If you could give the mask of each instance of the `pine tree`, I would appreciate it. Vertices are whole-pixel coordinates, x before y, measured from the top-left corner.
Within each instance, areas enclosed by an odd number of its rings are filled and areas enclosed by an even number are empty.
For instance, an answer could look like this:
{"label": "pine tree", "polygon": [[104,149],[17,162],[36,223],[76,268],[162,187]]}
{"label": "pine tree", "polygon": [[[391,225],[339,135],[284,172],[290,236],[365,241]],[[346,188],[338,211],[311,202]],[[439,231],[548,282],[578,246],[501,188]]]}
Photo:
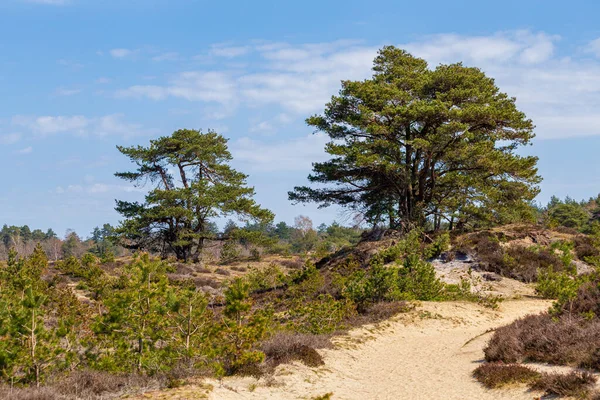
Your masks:
{"label": "pine tree", "polygon": [[461,64],[440,65],[430,70],[426,62],[392,46],[381,49],[374,62],[374,77],[363,81],[343,81],[340,93],[327,104],[324,114],[308,118],[307,123],[332,138],[325,151],[333,157],[328,161],[313,164],[313,172],[308,179],[318,187],[296,187],[289,195],[291,200],[299,202],[316,202],[323,206],[337,204],[361,213],[373,224],[386,223],[391,227],[407,231],[431,221],[437,230],[444,219],[451,225],[504,222],[520,217],[529,210],[528,202],[537,195],[540,178],[537,174],[535,157],[518,155],[515,151],[521,146],[529,144],[534,136],[532,121],[516,108],[514,99],[499,91],[493,80],[476,68],[465,67]]}
{"label": "pine tree", "polygon": [[132,263],[126,267],[116,288],[105,296],[104,305],[107,311],[98,317],[93,327],[101,342],[99,347],[106,350],[99,355],[98,366],[104,369],[122,371],[155,372],[167,367],[171,361],[168,347],[162,345],[169,339],[168,302],[170,291],[166,274],[166,266],[163,262],[151,260],[147,254],[142,254]]}
{"label": "pine tree", "polygon": [[205,241],[209,239],[225,240],[229,238],[218,236],[212,228],[211,218],[235,215],[242,218],[266,222],[272,220],[273,214],[253,201],[254,189],[245,185],[247,176],[231,168],[228,163],[232,158],[227,148],[227,139],[212,131],[205,133],[195,130],[177,130],[170,136],[152,140],[149,146],[118,147],[119,151],[138,165],[137,171],[117,173],[117,177],[139,184],[149,182],[155,185],[147,195],[144,203],[117,201],[117,211],[126,218],[116,232],[126,247],[157,251],[164,255],[175,254],[178,259],[199,261]]}

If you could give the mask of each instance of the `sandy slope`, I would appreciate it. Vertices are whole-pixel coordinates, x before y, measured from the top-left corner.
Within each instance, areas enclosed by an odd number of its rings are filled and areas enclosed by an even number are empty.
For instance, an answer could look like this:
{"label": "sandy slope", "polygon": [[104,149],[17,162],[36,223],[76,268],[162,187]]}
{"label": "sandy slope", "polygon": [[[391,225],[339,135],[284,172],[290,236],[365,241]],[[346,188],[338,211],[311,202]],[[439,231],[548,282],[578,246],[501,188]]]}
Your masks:
{"label": "sandy slope", "polygon": [[[336,349],[324,351],[325,367],[313,369],[300,365],[283,366],[278,369],[274,382],[249,378],[227,378],[222,383],[212,382],[214,389],[207,395],[211,399],[308,399],[327,393],[333,393],[332,399],[531,399],[539,397],[537,393],[528,392],[523,388],[498,391],[487,391],[471,378],[471,373],[483,356],[482,349],[492,333],[485,332],[529,313],[536,313],[547,309],[550,303],[542,300],[514,300],[504,302],[499,311],[492,311],[471,303],[424,303],[413,312],[401,316],[376,329],[367,327],[354,331],[347,337],[338,339]],[[179,398],[195,398],[191,390]]]}

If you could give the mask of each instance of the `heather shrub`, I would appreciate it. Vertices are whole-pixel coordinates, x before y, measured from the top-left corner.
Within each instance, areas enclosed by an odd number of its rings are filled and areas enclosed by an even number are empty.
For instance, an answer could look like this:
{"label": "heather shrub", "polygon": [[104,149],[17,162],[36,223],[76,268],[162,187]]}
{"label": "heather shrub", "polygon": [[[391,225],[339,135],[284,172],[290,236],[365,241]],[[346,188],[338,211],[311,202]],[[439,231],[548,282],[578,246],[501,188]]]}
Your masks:
{"label": "heather shrub", "polygon": [[473,376],[486,387],[490,389],[493,389],[508,385],[519,383],[529,383],[533,382],[540,377],[540,373],[528,367],[517,364],[507,364],[496,362],[491,363],[483,363],[473,371]]}
{"label": "heather shrub", "polygon": [[597,316],[600,311],[600,291],[597,277],[582,284],[575,292],[571,291],[561,297],[554,305],[551,313],[527,316],[501,328],[497,329],[484,352],[487,361],[500,361],[509,363],[520,362],[525,360],[598,369],[600,364],[600,320]]}
{"label": "heather shrub", "polygon": [[266,366],[270,369],[274,368],[278,365],[291,362],[297,360],[310,367],[317,367],[324,364],[323,358],[315,349],[327,348],[331,348],[330,336],[326,335],[304,334],[284,331],[277,333],[261,344],[260,349],[266,355],[265,362]]}
{"label": "heather shrub", "polygon": [[544,391],[546,395],[550,396],[554,395],[559,396],[566,396],[570,397],[583,398],[587,396],[597,380],[596,377],[588,372],[576,372],[574,371],[567,374],[551,373],[543,374],[534,381],[530,386],[532,390]]}

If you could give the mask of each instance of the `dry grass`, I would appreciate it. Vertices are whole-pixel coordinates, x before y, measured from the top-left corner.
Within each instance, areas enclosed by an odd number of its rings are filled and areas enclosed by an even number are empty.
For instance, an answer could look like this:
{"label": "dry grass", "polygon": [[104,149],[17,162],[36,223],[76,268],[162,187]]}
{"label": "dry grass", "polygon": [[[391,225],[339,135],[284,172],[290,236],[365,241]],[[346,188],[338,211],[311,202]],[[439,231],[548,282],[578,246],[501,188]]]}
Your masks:
{"label": "dry grass", "polygon": [[267,370],[272,370],[278,365],[295,361],[299,361],[310,367],[317,367],[324,364],[323,358],[315,349],[329,348],[332,346],[329,335],[316,335],[285,332],[279,332],[262,344],[261,349],[266,355],[265,366]]}
{"label": "dry grass", "polygon": [[502,245],[496,233],[486,231],[469,235],[464,241],[457,246],[457,250],[470,254],[473,254],[478,261],[481,269],[524,282],[528,283],[537,281],[539,269],[544,271],[552,269],[555,272],[560,272],[564,270],[565,266],[561,260],[552,250],[543,248],[535,250],[523,244],[514,244],[506,246]]}
{"label": "dry grass", "polygon": [[38,388],[34,387],[18,388],[0,387],[0,399],[29,400],[102,400],[121,397],[125,394],[137,393],[149,389],[155,389],[166,386],[170,379],[166,376],[155,377],[151,378],[139,375],[120,375],[96,371],[86,370],[82,371],[75,371],[66,376],[57,377],[45,386]]}
{"label": "dry grass", "polygon": [[580,398],[588,398],[592,395],[591,390],[593,386],[597,381],[596,377],[588,372],[580,372],[574,371],[567,374],[553,373],[541,373],[527,366],[516,364],[490,363],[486,363],[481,365],[473,372],[473,376],[486,387],[492,389],[514,384],[527,384],[531,390],[540,391],[544,392],[546,396],[566,396]]}
{"label": "dry grass", "polygon": [[532,390],[544,391],[546,395],[566,396],[571,397],[583,398],[588,396],[592,387],[596,382],[597,380],[593,375],[588,372],[573,372],[566,374],[560,374],[556,373],[548,374],[543,374],[530,386]]}
{"label": "dry grass", "polygon": [[534,382],[542,374],[528,367],[522,365],[516,364],[490,363],[484,363],[477,368],[473,373],[473,376],[486,387],[492,389],[508,385],[520,383],[522,384]]}
{"label": "dry grass", "polygon": [[600,368],[600,356],[597,351],[600,347],[600,320],[586,321],[580,318],[572,318],[564,315],[557,320],[546,314],[532,316],[528,316],[509,325],[498,329],[483,352],[487,361],[499,361],[510,363],[527,361],[545,362],[553,364],[577,366],[598,369]]}
{"label": "dry grass", "polygon": [[231,275],[231,272],[223,268],[218,268],[215,270],[215,274],[226,276],[227,276]]}
{"label": "dry grass", "polygon": [[555,316],[547,313],[527,316],[497,330],[488,344],[484,351],[487,361],[501,361],[507,363],[521,362],[525,360],[550,363],[560,365],[567,365],[594,369],[600,371],[600,319],[596,316],[600,315],[600,282],[598,278],[584,284],[579,289],[576,298],[571,302],[565,302]]}
{"label": "dry grass", "polygon": [[405,313],[415,308],[414,304],[404,301],[395,301],[391,302],[381,302],[370,305],[361,313],[353,316],[347,321],[348,327],[356,327],[368,324],[375,324],[391,318],[401,313]]}

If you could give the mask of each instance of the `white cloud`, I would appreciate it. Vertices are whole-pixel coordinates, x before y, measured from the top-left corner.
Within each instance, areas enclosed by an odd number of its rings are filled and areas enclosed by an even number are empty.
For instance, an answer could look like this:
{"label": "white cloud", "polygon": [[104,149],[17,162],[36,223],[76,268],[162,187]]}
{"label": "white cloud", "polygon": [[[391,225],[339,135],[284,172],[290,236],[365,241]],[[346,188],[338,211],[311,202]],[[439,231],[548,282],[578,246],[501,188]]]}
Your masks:
{"label": "white cloud", "polygon": [[237,46],[217,45],[213,45],[211,49],[210,54],[218,57],[233,58],[245,55],[251,51],[251,46]]}
{"label": "white cloud", "polygon": [[16,151],[15,153],[17,154],[24,155],[29,154],[33,152],[33,148],[30,146]]}
{"label": "white cloud", "polygon": [[426,59],[433,66],[442,63],[456,62],[460,61],[478,66],[485,63],[498,62],[502,63],[509,62],[520,64],[530,64],[539,63],[547,60],[552,56],[554,49],[554,43],[560,38],[542,33],[535,34],[528,31],[501,32],[490,36],[471,36],[452,34],[444,34],[428,36],[418,41],[399,46],[418,56]]}
{"label": "white cloud", "polygon": [[60,65],[68,68],[75,71],[79,70],[85,66],[81,63],[75,61],[63,59],[61,59],[56,62]]}
{"label": "white cloud", "polygon": [[178,53],[174,52],[167,52],[153,57],[152,60],[157,62],[168,61],[176,61],[180,59],[180,55]]}
{"label": "white cloud", "polygon": [[[372,63],[381,45],[372,46],[356,41],[334,41],[336,42],[294,45],[286,43],[256,43],[246,46],[215,45],[211,49],[212,56],[235,57],[244,62],[247,55],[253,68],[226,66],[218,71],[190,71],[170,76],[166,84],[136,85],[116,92],[118,97],[146,98],[158,101],[174,97],[196,102],[213,103],[221,107],[207,112],[218,119],[231,115],[238,106],[254,109],[261,108],[287,116],[287,123],[322,111],[325,105],[339,90],[341,80],[361,80],[372,76]],[[537,125],[537,136],[542,139],[600,134],[600,128],[596,115],[600,105],[600,61],[577,57],[579,49],[573,49],[573,57],[558,56],[555,48],[561,37],[547,33],[522,30],[476,36],[448,34],[426,36],[414,41],[395,45],[427,60],[432,69],[441,63],[462,62],[466,65],[479,67],[496,81],[501,90],[517,98],[517,104]],[[255,121],[253,131],[275,128],[280,124],[273,120]],[[586,51],[600,56],[600,38],[588,44]]]}
{"label": "white cloud", "polygon": [[103,77],[99,77],[101,78],[97,78],[95,81],[96,84],[107,84],[111,82],[112,80],[109,78]]}
{"label": "white cloud", "polygon": [[15,116],[12,120],[13,125],[30,129],[33,133],[44,136],[53,134],[66,133],[82,136],[92,135],[97,136],[116,135],[125,137],[138,135],[144,132],[143,128],[140,124],[136,124],[125,122],[123,114],[113,114],[100,117],[89,118],[84,116],[42,116],[38,117],[28,116]]}
{"label": "white cloud", "polygon": [[133,50],[124,48],[117,48],[115,49],[110,49],[109,54],[114,58],[122,59],[132,55],[137,51]]}
{"label": "white cloud", "polygon": [[169,96],[172,97],[182,98],[191,101],[213,102],[225,105],[233,102],[235,98],[235,83],[230,76],[221,72],[213,72],[192,71],[180,73],[170,78],[168,86],[148,85],[142,85],[132,86],[127,89],[116,92],[117,97],[129,97],[138,98],[145,97],[155,100],[162,100]]}
{"label": "white cloud", "polygon": [[35,133],[45,135],[66,132],[71,132],[77,134],[83,134],[89,125],[89,120],[83,116],[43,116],[39,117],[15,116],[12,120],[13,125],[29,128]]}
{"label": "white cloud", "polygon": [[8,134],[0,135],[0,144],[7,145],[13,144],[18,142],[21,138],[21,134],[17,133],[12,133]]}
{"label": "white cloud", "polygon": [[587,52],[592,54],[600,58],[600,37],[596,39],[589,42],[585,49],[586,51]]}
{"label": "white cloud", "polygon": [[272,124],[268,121],[262,121],[252,126],[250,129],[251,132],[269,132],[273,130],[273,128]]}
{"label": "white cloud", "polygon": [[87,182],[86,186],[77,184],[73,185],[68,185],[65,190],[62,186],[58,186],[53,190],[57,194],[78,194],[95,195],[108,193],[127,192],[143,192],[144,189],[132,186],[100,183],[93,183]]}
{"label": "white cloud", "polygon": [[328,141],[328,137],[323,134],[313,134],[303,137],[274,143],[254,140],[246,137],[235,141],[230,146],[235,162],[245,164],[245,169],[252,171],[305,171],[310,169],[312,163],[326,160],[328,157],[324,150],[324,146]]}

